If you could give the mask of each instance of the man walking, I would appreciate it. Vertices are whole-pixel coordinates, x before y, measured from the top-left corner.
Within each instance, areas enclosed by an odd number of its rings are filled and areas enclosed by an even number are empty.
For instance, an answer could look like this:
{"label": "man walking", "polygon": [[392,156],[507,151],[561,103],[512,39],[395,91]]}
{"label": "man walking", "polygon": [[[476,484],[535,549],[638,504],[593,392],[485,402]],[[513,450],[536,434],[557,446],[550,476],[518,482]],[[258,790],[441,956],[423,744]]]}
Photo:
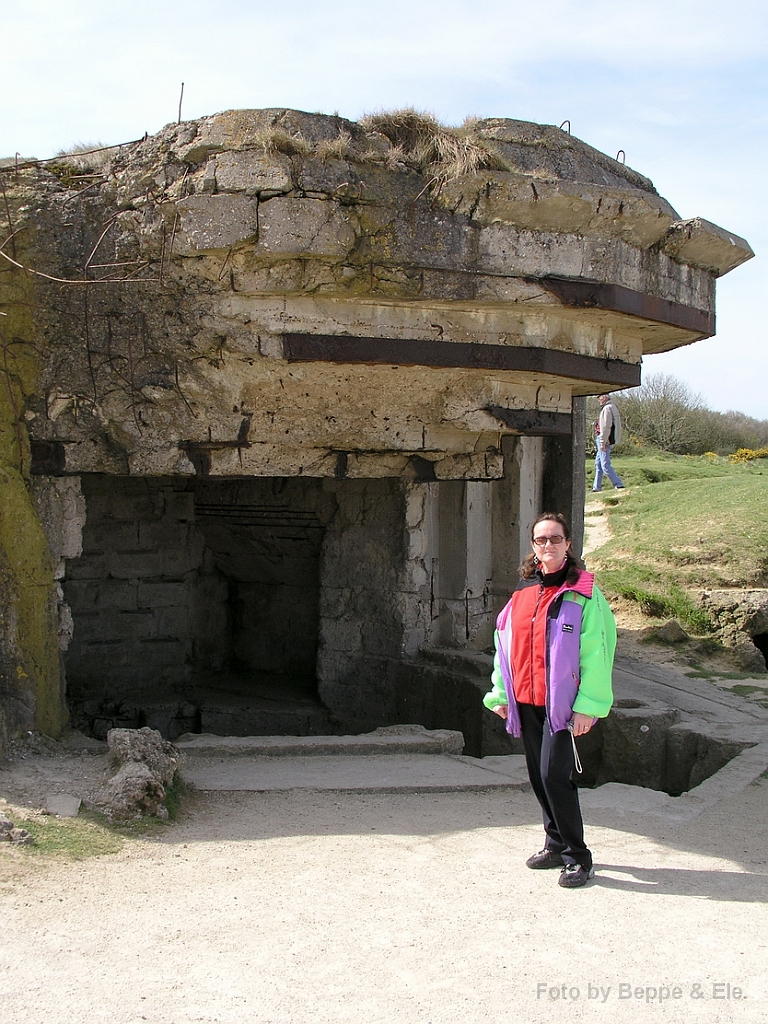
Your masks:
{"label": "man walking", "polygon": [[596,424],[596,441],[595,476],[592,491],[598,492],[602,490],[603,473],[607,476],[616,489],[623,489],[624,485],[611,464],[610,455],[613,446],[621,441],[621,417],[609,394],[601,394],[599,398],[601,409],[599,419]]}

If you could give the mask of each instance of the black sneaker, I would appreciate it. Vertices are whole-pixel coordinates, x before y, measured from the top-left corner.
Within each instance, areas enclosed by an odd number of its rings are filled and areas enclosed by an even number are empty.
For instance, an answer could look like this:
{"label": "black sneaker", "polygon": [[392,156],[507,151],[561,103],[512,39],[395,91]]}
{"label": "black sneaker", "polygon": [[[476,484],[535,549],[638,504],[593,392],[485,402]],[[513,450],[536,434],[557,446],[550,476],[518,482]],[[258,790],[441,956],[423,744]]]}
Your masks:
{"label": "black sneaker", "polygon": [[548,869],[558,867],[563,867],[564,863],[561,854],[549,849],[545,849],[528,858],[526,862],[527,867],[533,869]]}
{"label": "black sneaker", "polygon": [[594,867],[586,868],[578,864],[568,864],[562,869],[559,879],[558,884],[563,887],[571,888],[582,887],[595,876]]}

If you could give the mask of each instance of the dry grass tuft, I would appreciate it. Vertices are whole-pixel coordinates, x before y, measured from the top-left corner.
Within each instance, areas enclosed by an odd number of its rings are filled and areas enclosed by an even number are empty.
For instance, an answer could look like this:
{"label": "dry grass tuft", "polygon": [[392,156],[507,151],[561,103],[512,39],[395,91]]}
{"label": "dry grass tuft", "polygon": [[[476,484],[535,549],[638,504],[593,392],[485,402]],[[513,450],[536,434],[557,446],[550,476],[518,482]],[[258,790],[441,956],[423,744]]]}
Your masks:
{"label": "dry grass tuft", "polygon": [[323,161],[330,159],[344,160],[351,156],[353,152],[352,145],[352,138],[348,131],[342,129],[336,138],[331,140],[323,140],[317,145],[316,154]]}
{"label": "dry grass tuft", "polygon": [[280,153],[290,156],[306,157],[313,152],[313,145],[300,134],[293,135],[280,128],[270,128],[258,133],[255,138],[256,144],[262,147],[265,153]]}
{"label": "dry grass tuft", "polygon": [[119,151],[120,147],[105,147],[101,142],[89,143],[80,143],[67,150],[63,150],[56,154],[55,161],[58,166],[65,166],[69,168],[76,174],[99,174],[104,172]]}
{"label": "dry grass tuft", "polygon": [[484,170],[509,170],[507,163],[491,145],[473,136],[471,123],[459,129],[442,126],[432,115],[409,108],[396,111],[376,113],[363,118],[360,123],[368,133],[376,133],[386,137],[402,162],[423,174],[429,174],[442,181],[465,175],[476,174]]}

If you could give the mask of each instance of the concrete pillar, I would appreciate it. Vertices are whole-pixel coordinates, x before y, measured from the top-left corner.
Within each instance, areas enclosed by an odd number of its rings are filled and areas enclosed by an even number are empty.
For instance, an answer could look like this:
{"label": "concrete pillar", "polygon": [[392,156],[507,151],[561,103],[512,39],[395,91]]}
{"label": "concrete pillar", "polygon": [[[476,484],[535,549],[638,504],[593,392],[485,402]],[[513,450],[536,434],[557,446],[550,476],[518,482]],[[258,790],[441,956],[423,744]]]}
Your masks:
{"label": "concrete pillar", "polygon": [[541,438],[507,436],[502,439],[502,450],[504,454],[504,478],[492,483],[492,585],[489,603],[493,619],[506,602],[519,579],[518,568],[529,549],[530,528],[540,509],[542,481],[541,476],[541,454],[543,445]]}
{"label": "concrete pillar", "polygon": [[544,444],[544,465],[542,499],[542,511],[554,511],[563,513],[570,523],[574,551],[580,555],[583,543],[585,479],[585,438],[586,432],[585,397],[573,398],[572,411],[572,434],[546,438]]}

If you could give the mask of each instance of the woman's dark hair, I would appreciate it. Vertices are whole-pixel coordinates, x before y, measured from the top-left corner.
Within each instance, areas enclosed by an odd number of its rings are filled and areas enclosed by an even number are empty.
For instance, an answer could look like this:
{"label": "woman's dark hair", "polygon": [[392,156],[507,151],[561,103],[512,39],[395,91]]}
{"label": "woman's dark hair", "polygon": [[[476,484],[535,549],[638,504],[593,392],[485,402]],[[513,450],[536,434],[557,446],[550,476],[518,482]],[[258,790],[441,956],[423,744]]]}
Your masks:
{"label": "woman's dark hair", "polygon": [[[550,521],[558,523],[561,527],[566,540],[571,540],[571,533],[566,519],[561,513],[545,512],[539,515],[532,525],[531,530],[531,541],[533,541],[536,528],[541,522]],[[566,582],[572,584],[577,581],[579,570],[583,568],[583,563],[569,548],[566,552],[566,561],[567,567]],[[521,579],[530,579],[538,569],[538,560],[534,552],[530,552],[524,559],[519,569],[519,575]]]}

